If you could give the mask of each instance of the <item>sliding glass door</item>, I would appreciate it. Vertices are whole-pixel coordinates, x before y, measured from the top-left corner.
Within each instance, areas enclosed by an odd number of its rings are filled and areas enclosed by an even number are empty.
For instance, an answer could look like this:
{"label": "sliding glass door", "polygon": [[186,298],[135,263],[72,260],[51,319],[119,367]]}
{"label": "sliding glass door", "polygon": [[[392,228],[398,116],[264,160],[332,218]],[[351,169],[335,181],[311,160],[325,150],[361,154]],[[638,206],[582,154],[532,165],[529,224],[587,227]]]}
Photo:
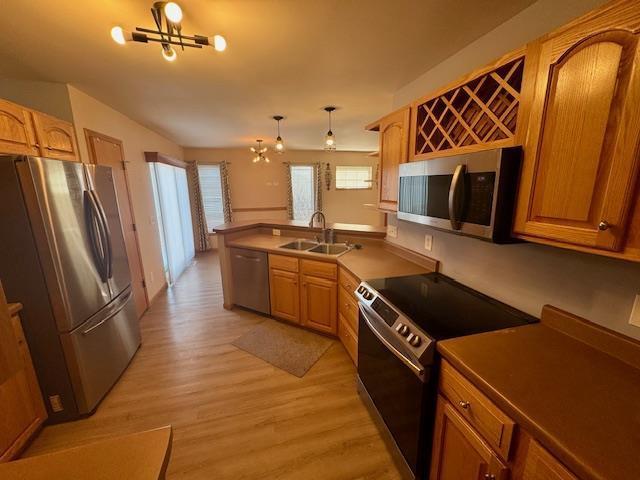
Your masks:
{"label": "sliding glass door", "polygon": [[187,178],[185,169],[161,163],[150,163],[152,180],[154,185],[154,194],[163,251],[163,258],[168,275],[168,284],[173,284],[192,261],[195,254],[195,250]]}

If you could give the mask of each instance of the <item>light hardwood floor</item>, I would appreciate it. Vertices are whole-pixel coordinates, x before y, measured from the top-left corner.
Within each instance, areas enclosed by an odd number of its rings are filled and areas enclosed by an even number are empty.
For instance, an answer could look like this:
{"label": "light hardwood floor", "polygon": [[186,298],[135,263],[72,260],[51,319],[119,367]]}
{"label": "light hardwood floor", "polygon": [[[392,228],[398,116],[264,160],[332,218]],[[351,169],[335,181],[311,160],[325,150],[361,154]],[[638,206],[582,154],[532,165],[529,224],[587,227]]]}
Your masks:
{"label": "light hardwood floor", "polygon": [[25,454],[29,456],[81,444],[116,434],[128,433],[169,424],[174,426],[173,451],[167,478],[212,479],[396,479],[400,478],[376,428],[356,392],[354,366],[340,343],[336,342],[301,380],[231,345],[232,341],[261,321],[263,317],[241,310],[227,311],[222,308],[222,292],[217,255],[208,253],[198,256],[195,264],[186,271],[174,287],[157,298],[141,321],[143,344],[121,379],[90,418],[45,428]]}

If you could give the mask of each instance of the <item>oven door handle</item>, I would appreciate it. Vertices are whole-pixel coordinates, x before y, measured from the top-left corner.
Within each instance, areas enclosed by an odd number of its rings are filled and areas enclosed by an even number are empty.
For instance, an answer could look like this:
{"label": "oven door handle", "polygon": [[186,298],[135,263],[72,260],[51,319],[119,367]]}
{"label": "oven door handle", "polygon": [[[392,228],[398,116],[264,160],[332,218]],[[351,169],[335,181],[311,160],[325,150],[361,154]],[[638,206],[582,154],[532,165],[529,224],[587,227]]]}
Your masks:
{"label": "oven door handle", "polygon": [[450,186],[448,200],[448,207],[451,226],[453,230],[460,230],[462,227],[462,221],[460,215],[464,201],[464,179],[466,171],[466,165],[460,164],[456,166]]}
{"label": "oven door handle", "polygon": [[381,331],[377,327],[369,316],[364,306],[359,302],[359,308],[363,318],[367,325],[377,338],[400,360],[406,365],[411,368],[414,374],[416,374],[424,383],[425,377],[425,369],[417,362],[413,360],[391,343]]}

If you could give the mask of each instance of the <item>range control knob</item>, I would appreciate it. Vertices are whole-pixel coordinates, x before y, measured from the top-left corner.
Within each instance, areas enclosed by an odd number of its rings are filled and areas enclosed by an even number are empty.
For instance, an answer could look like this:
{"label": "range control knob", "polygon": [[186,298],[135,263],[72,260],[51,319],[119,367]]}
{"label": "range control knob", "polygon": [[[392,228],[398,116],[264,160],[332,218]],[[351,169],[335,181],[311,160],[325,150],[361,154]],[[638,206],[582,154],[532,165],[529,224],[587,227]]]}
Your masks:
{"label": "range control knob", "polygon": [[373,297],[374,296],[372,292],[366,289],[365,289],[362,295],[367,300],[371,300]]}
{"label": "range control knob", "polygon": [[410,330],[408,326],[404,324],[400,323],[399,323],[396,328],[396,331],[401,335],[405,337],[410,334]]}
{"label": "range control knob", "polygon": [[412,334],[407,337],[407,341],[410,342],[408,343],[414,347],[419,347],[421,344],[421,339],[418,335]]}

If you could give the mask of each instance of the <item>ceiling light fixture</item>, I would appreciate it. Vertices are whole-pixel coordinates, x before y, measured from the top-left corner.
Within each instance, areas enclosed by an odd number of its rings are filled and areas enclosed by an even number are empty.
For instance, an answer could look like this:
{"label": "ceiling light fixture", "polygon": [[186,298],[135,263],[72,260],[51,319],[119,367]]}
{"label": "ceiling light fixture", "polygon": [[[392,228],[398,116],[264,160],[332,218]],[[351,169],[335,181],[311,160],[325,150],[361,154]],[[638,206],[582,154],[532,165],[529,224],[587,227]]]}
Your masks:
{"label": "ceiling light fixture", "polygon": [[336,110],[336,106],[328,106],[323,109],[328,113],[329,119],[329,129],[325,137],[325,142],[324,149],[327,151],[336,151],[336,143],[335,136],[332,131],[332,118],[331,114]]}
{"label": "ceiling light fixture", "polygon": [[257,142],[257,147],[250,147],[250,151],[254,153],[255,155],[253,159],[253,163],[258,163],[263,160],[266,164],[270,162],[269,158],[264,155],[267,151],[267,147],[262,147],[263,140],[259,139],[255,141]]}
{"label": "ceiling light fixture", "polygon": [[174,2],[157,1],[152,5],[151,12],[156,26],[156,30],[138,27],[132,32],[124,30],[121,26],[114,26],[111,30],[111,37],[116,43],[123,45],[129,41],[145,43],[154,42],[162,44],[162,56],[168,61],[172,62],[178,57],[172,45],[178,46],[184,51],[185,47],[196,48],[200,49],[206,46],[212,46],[216,51],[223,52],[227,46],[226,40],[221,34],[210,37],[199,35],[183,35],[181,22],[183,18],[183,12],[180,6]]}
{"label": "ceiling light fixture", "polygon": [[277,136],[275,146],[276,153],[281,154],[283,153],[285,149],[283,141],[280,134],[280,121],[286,118],[280,115],[276,115],[272,117],[277,123]]}

